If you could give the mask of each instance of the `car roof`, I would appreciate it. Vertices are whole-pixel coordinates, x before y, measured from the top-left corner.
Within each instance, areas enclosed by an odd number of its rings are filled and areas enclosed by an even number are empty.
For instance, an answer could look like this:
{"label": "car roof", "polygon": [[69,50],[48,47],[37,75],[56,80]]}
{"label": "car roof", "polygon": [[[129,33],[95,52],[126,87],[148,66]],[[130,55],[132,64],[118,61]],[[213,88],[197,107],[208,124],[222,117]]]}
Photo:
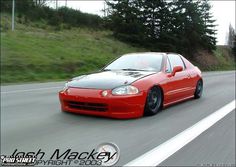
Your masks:
{"label": "car roof", "polygon": [[126,56],[139,55],[151,55],[149,54],[154,55],[163,55],[161,56],[166,55],[173,54],[180,55],[178,53],[170,52],[136,52],[132,53],[125,54],[122,56]]}

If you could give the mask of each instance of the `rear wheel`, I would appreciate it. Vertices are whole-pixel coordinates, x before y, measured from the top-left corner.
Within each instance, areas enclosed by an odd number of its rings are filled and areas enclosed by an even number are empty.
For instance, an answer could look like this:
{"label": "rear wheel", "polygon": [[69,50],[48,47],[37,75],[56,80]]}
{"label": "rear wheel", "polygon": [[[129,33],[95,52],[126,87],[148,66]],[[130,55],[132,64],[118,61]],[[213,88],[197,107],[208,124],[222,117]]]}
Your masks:
{"label": "rear wheel", "polygon": [[197,99],[201,97],[203,89],[203,82],[204,81],[200,80],[197,82],[196,89],[194,94],[194,98]]}
{"label": "rear wheel", "polygon": [[143,114],[148,115],[154,115],[161,109],[162,103],[162,93],[160,88],[158,87],[154,87],[150,89],[147,96],[145,107],[145,113]]}

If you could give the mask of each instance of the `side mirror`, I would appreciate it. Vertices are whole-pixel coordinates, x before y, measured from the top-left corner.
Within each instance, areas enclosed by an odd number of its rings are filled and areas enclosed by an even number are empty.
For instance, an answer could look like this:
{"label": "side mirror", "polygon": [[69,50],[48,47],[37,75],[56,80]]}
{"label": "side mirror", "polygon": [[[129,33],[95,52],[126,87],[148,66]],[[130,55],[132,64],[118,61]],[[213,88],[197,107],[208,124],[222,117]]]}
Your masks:
{"label": "side mirror", "polygon": [[183,67],[181,66],[175,66],[173,69],[173,70],[171,74],[173,76],[175,76],[176,73],[179,72],[183,71]]}

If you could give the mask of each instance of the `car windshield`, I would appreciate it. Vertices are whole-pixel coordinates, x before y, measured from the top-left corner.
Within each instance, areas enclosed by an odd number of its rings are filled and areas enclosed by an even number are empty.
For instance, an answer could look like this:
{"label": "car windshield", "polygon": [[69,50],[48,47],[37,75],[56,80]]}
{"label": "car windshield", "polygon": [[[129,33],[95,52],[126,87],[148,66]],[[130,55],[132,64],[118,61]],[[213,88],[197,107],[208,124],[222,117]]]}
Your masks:
{"label": "car windshield", "polygon": [[162,56],[162,54],[154,53],[156,54],[150,53],[152,54],[146,53],[142,54],[134,54],[126,55],[122,56],[107,66],[104,70],[121,70],[140,71],[161,71],[162,61],[163,54]]}

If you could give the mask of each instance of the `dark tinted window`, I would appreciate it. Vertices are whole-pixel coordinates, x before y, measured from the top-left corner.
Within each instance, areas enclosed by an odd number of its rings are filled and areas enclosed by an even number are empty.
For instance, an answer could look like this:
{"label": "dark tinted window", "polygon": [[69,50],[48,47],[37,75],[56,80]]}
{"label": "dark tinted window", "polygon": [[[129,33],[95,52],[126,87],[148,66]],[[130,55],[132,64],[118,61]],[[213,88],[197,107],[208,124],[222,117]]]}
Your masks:
{"label": "dark tinted window", "polygon": [[139,70],[156,71],[161,71],[162,63],[163,54],[143,53],[139,53],[137,54],[133,54],[125,55],[119,58],[106,67],[105,70],[130,70]]}
{"label": "dark tinted window", "polygon": [[172,71],[174,67],[177,66],[182,66],[184,70],[185,68],[185,66],[182,60],[179,55],[173,54],[169,54],[168,57],[171,65]]}

